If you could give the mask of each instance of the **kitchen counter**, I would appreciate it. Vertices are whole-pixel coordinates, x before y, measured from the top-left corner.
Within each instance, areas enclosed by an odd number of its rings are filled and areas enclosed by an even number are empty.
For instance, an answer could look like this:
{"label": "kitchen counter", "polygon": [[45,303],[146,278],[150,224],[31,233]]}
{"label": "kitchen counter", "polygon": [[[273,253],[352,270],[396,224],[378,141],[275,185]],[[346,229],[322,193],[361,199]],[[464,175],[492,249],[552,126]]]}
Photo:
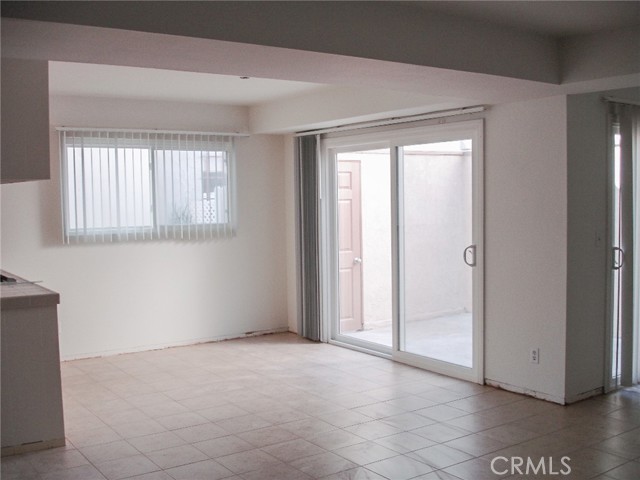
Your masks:
{"label": "kitchen counter", "polygon": [[56,305],[60,303],[60,299],[59,294],[43,287],[33,282],[28,281],[22,278],[0,269],[0,273],[5,276],[17,280],[14,282],[4,282],[0,283],[0,308],[2,311],[12,309],[38,307]]}
{"label": "kitchen counter", "polygon": [[1,271],[2,275],[17,280],[13,282],[0,282],[1,349],[1,432],[2,456],[62,446],[65,442],[61,384],[57,308],[61,298],[57,293],[7,272]]}

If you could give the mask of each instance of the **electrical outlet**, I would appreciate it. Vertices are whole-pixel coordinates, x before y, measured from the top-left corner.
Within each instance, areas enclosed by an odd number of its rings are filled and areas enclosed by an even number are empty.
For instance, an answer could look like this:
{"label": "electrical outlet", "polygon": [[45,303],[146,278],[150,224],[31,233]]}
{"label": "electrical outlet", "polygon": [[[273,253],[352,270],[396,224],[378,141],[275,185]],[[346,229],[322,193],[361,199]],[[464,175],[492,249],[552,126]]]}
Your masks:
{"label": "electrical outlet", "polygon": [[537,348],[532,348],[530,351],[530,363],[533,364],[539,364],[539,349]]}

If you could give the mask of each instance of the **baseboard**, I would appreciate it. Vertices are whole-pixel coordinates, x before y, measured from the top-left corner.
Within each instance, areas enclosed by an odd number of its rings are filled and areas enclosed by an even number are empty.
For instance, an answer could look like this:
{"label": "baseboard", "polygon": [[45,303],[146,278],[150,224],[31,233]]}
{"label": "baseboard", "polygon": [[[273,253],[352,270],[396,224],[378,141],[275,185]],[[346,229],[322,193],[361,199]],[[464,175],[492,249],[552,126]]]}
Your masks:
{"label": "baseboard", "polygon": [[1,448],[1,456],[3,457],[22,454],[32,452],[54,448],[62,447],[66,445],[65,438],[60,439],[56,439],[23,444],[15,446],[6,446]]}
{"label": "baseboard", "polygon": [[566,404],[571,404],[577,402],[596,396],[604,394],[604,387],[600,387],[586,392],[568,396],[566,398]]}
{"label": "baseboard", "polygon": [[490,386],[517,393],[544,400],[562,405],[566,405],[566,401],[564,397],[560,397],[542,392],[540,392],[522,387],[512,385],[502,382],[496,381],[489,379],[485,379],[485,383]]}
{"label": "baseboard", "polygon": [[157,344],[143,345],[125,349],[118,349],[84,353],[71,355],[61,355],[61,361],[67,361],[83,359],[103,357],[131,353],[135,353],[153,350],[159,350],[167,348],[187,346],[206,343],[210,343],[228,340],[238,339],[278,333],[285,333],[289,332],[289,326],[270,329],[253,331],[249,332],[186,340],[178,342],[173,342],[161,344]]}

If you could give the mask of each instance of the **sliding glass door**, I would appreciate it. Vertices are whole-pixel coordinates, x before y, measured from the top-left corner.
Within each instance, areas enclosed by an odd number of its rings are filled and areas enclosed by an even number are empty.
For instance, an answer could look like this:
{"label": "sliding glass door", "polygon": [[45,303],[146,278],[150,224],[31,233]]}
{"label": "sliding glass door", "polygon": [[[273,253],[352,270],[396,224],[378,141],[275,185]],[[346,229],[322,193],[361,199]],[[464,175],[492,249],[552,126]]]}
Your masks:
{"label": "sliding glass door", "polygon": [[615,103],[610,103],[609,137],[610,171],[610,210],[609,214],[610,244],[609,309],[610,321],[607,327],[608,336],[607,357],[605,371],[605,390],[609,391],[620,387],[637,384],[640,380],[640,251],[637,240],[640,236],[640,171],[637,167],[638,163],[638,146],[640,142],[640,107]]}
{"label": "sliding glass door", "polygon": [[482,382],[482,124],[480,120],[328,139],[324,140],[327,207],[326,216],[329,283],[325,320],[329,328],[328,336],[333,341],[391,357],[402,362],[473,381]]}
{"label": "sliding glass door", "polygon": [[471,368],[473,364],[473,276],[477,248],[473,241],[472,139],[465,138],[459,140],[403,146],[398,149],[399,195],[399,286],[402,293],[400,305],[399,351],[426,358]]}

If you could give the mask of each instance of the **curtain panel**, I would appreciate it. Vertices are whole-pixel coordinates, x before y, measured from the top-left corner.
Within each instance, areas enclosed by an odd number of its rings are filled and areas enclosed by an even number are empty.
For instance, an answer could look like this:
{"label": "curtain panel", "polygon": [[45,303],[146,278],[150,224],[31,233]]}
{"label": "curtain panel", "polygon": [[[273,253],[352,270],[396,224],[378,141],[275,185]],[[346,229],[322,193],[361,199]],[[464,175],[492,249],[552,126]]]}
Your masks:
{"label": "curtain panel", "polygon": [[296,137],[295,154],[295,179],[297,188],[296,195],[298,271],[299,323],[299,333],[304,337],[314,341],[320,341],[321,300],[320,295],[320,260],[319,225],[320,198],[319,191],[319,157],[318,152],[319,138],[314,135]]}

